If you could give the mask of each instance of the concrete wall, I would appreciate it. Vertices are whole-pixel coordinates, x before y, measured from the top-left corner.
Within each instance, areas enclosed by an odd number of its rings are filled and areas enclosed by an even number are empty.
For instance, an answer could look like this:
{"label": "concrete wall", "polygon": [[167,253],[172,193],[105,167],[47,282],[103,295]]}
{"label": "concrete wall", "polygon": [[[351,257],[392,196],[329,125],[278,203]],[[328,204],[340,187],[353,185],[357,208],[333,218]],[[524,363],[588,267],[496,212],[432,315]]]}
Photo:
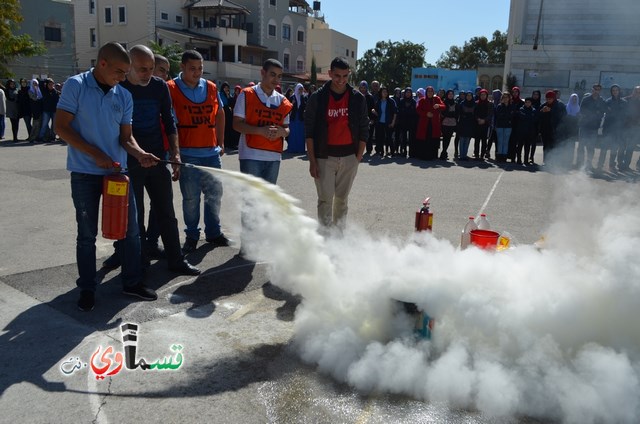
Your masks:
{"label": "concrete wall", "polygon": [[[65,80],[69,76],[76,73],[75,46],[75,32],[73,6],[70,1],[36,0],[21,0],[22,15],[24,19],[16,34],[29,34],[33,40],[43,42],[47,50],[43,55],[28,58],[20,57],[12,61],[8,65],[17,78],[50,77],[57,81]],[[45,41],[45,27],[60,28],[61,42]]]}
{"label": "concrete wall", "polygon": [[[153,0],[97,0],[98,5],[97,16],[99,28],[99,35],[101,44],[113,41],[119,42],[123,44],[128,48],[136,44],[147,44],[149,40],[155,40],[155,24],[154,20],[155,12],[155,5]],[[119,12],[118,8],[124,6],[126,11],[126,21],[123,23],[119,22]],[[112,23],[109,24],[105,22],[105,8],[111,8]]]}
{"label": "concrete wall", "polygon": [[[72,0],[74,11],[74,15],[76,58],[76,66],[79,72],[87,70],[92,66],[92,62],[96,59],[98,50],[100,46],[100,41],[97,23],[97,5],[98,1],[94,0],[96,5],[93,13],[91,13],[88,0]],[[95,33],[95,45],[91,46],[91,28]]]}
{"label": "concrete wall", "polygon": [[506,57],[505,76],[510,72],[515,75],[526,96],[533,90],[561,89],[563,101],[573,92],[581,94],[589,90],[593,82],[600,82],[605,88],[614,83],[620,83],[626,90],[640,84],[640,53],[638,49],[640,42],[640,0],[610,0],[606,2],[591,0],[544,1],[540,16],[541,0],[512,0],[508,33],[508,49]]}

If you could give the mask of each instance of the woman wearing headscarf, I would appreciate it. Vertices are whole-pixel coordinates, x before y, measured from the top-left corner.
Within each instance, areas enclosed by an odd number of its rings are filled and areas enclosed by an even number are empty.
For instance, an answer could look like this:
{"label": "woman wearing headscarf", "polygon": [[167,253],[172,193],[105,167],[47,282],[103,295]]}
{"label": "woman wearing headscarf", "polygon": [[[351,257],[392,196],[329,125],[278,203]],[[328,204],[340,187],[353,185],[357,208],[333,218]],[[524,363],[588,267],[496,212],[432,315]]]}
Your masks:
{"label": "woman wearing headscarf", "polygon": [[28,135],[32,132],[31,116],[31,110],[29,94],[29,81],[21,77],[20,81],[20,85],[18,88],[18,116],[24,120]]}
{"label": "woman wearing headscarf", "polygon": [[557,147],[558,141],[558,129],[566,113],[566,106],[557,101],[556,94],[553,90],[548,90],[545,95],[545,102],[540,109],[539,118],[540,128],[540,132],[543,144],[543,161],[548,162],[552,150]]}
{"label": "woman wearing headscarf", "polygon": [[511,93],[507,91],[502,92],[500,104],[495,108],[494,113],[495,130],[497,142],[496,145],[496,161],[500,163],[506,162],[509,151],[509,145],[512,132],[513,110],[511,104]]}
{"label": "woman wearing headscarf", "polygon": [[476,126],[476,132],[474,142],[474,158],[481,161],[487,153],[487,139],[489,135],[489,127],[493,118],[494,105],[488,100],[488,91],[482,88],[479,92],[475,110]]}
{"label": "woman wearing headscarf", "polygon": [[468,151],[470,140],[475,134],[475,112],[476,104],[474,100],[474,96],[472,91],[465,92],[465,98],[459,105],[458,123],[456,128],[456,132],[459,136],[459,158],[464,161],[468,160]]}
{"label": "woman wearing headscarf", "polygon": [[566,106],[566,111],[567,113],[562,122],[562,133],[569,147],[573,147],[572,154],[575,149],[575,144],[578,140],[578,124],[580,108],[579,96],[575,93],[572,93]]}
{"label": "woman wearing headscarf", "polygon": [[[497,145],[497,140],[495,128],[495,115],[489,127],[489,135],[487,139],[487,146],[484,155],[484,159],[491,159],[491,155],[490,152],[493,145]],[[492,97],[491,97],[494,109],[497,108],[501,101],[502,95],[502,91],[495,88],[492,92]],[[496,155],[497,153],[497,146],[496,148]]]}
{"label": "woman wearing headscarf", "polygon": [[6,116],[10,119],[12,130],[13,138],[13,142],[18,141],[17,136],[19,128],[19,121],[18,98],[18,90],[14,80],[10,79],[7,81],[5,90],[6,94]]}
{"label": "woman wearing headscarf", "polygon": [[42,121],[43,101],[43,97],[38,80],[34,78],[30,81],[28,95],[29,93],[31,115],[32,119],[32,128],[28,140],[32,143],[36,141],[42,141],[39,137]]}
{"label": "woman wearing headscarf", "polygon": [[[440,160],[448,160],[448,148],[452,137],[456,129],[458,114],[458,106],[454,96],[454,90],[449,90],[445,92],[444,104],[444,108],[441,113],[442,119],[442,151],[440,155]],[[457,147],[454,152],[457,154]]]}
{"label": "woman wearing headscarf", "polygon": [[435,96],[435,92],[433,87],[429,86],[426,90],[426,97],[420,99],[417,106],[418,120],[416,135],[417,158],[425,160],[433,160],[437,158],[441,134],[441,125],[440,112],[444,109],[444,105],[439,97]]}
{"label": "woman wearing headscarf", "polygon": [[[512,111],[512,128],[517,128],[519,116],[519,111],[522,106],[524,106],[524,101],[521,97],[521,91],[519,87],[515,86],[511,89],[510,96],[510,103]],[[516,162],[516,156],[518,141],[516,132],[512,130],[508,143],[508,157],[512,162]]]}
{"label": "woman wearing headscarf", "polygon": [[[398,127],[400,127],[399,152],[400,156],[406,158],[407,154],[407,147],[413,148],[414,144],[417,121],[416,100],[414,99],[411,87],[406,87],[402,98],[398,104]],[[409,154],[413,156],[413,154],[409,149]]]}
{"label": "woman wearing headscarf", "polygon": [[304,94],[304,86],[299,82],[295,87],[292,95],[287,99],[292,103],[293,107],[290,113],[289,124],[290,134],[289,132],[287,152],[292,153],[305,153],[304,115],[307,102],[307,98]]}
{"label": "woman wearing headscarf", "polygon": [[233,98],[230,91],[230,87],[229,82],[225,81],[221,84],[219,93],[225,115],[225,148],[229,151],[237,149],[237,141],[234,145],[234,133],[238,133],[233,128],[233,109],[235,102],[232,102]]}
{"label": "woman wearing headscarf", "polygon": [[389,92],[387,87],[384,86],[379,89],[379,97],[375,107],[378,119],[377,120],[375,133],[376,135],[376,150],[381,156],[385,155],[389,158],[392,154],[393,140],[392,141],[393,128],[395,127],[397,116],[397,107],[395,101],[389,97]]}

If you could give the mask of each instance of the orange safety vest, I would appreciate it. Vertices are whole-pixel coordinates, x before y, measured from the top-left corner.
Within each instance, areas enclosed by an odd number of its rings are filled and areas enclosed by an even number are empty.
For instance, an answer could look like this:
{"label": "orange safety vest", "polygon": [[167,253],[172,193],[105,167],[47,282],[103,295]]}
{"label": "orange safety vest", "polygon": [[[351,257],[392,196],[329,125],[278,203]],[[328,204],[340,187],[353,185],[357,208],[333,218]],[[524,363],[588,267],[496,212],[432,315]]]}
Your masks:
{"label": "orange safety vest", "polygon": [[185,148],[209,148],[218,146],[216,134],[216,116],[219,108],[217,86],[212,82],[207,80],[207,93],[206,100],[201,103],[194,103],[184,95],[174,80],[167,81],[172,100],[174,111],[178,122],[177,127],[180,147]]}
{"label": "orange safety vest", "polygon": [[[245,100],[245,122],[250,125],[263,127],[273,125],[282,126],[285,118],[294,106],[285,98],[283,98],[281,104],[275,109],[270,108],[263,103],[259,98],[257,93],[253,87],[243,89]],[[247,144],[250,148],[270,151],[282,153],[284,145],[284,138],[280,138],[275,140],[271,140],[260,135],[252,134],[245,134]]]}

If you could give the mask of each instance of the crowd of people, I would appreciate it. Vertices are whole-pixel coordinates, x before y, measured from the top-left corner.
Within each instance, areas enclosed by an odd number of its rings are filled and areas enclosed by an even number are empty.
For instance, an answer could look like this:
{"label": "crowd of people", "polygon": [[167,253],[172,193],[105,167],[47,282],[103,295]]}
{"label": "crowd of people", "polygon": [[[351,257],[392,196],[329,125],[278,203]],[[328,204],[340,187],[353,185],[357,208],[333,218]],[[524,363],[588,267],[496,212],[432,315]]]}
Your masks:
{"label": "crowd of people", "polygon": [[28,80],[22,77],[16,85],[16,80],[10,79],[6,80],[5,84],[0,83],[0,139],[5,139],[5,117],[10,120],[12,137],[9,141],[17,142],[20,122],[23,121],[28,134],[26,140],[32,143],[39,142],[52,142],[61,141],[55,132],[54,119],[63,84],[55,82],[52,78],[41,79],[35,78]]}
{"label": "crowd of people", "polygon": [[[449,147],[453,141],[454,160],[466,161],[471,160],[483,161],[492,159],[499,163],[511,162],[522,166],[535,165],[534,158],[537,145],[542,144],[544,163],[554,161],[560,166],[601,170],[609,153],[609,170],[631,170],[633,153],[638,149],[640,122],[640,86],[636,87],[625,97],[619,85],[612,85],[606,97],[601,94],[601,84],[593,84],[592,91],[581,98],[574,92],[566,104],[561,101],[559,90],[548,90],[543,97],[541,91],[535,89],[529,97],[523,98],[519,86],[507,91],[495,90],[490,93],[479,86],[473,91],[436,90],[432,87],[419,88],[414,95],[412,88],[395,88],[392,95],[389,89],[376,81],[360,81],[359,90],[366,97],[369,120],[369,136],[365,154],[386,157],[408,157],[423,160],[449,160]],[[595,152],[598,147],[601,152],[596,161]],[[636,162],[635,167],[640,171],[640,163]]]}
{"label": "crowd of people", "polygon": [[[114,253],[102,263],[105,269],[121,268],[122,293],[150,302],[158,298],[156,292],[144,284],[144,274],[152,259],[165,259],[169,271],[182,275],[199,275],[201,271],[189,262],[187,255],[197,249],[203,232],[206,242],[215,247],[232,245],[223,232],[219,214],[223,190],[222,184],[214,175],[198,166],[221,168],[226,142],[237,148],[241,171],[276,184],[286,137],[291,150],[306,151],[309,158],[309,175],[314,178],[318,195],[318,216],[323,226],[341,229],[346,221],[348,196],[365,149],[369,126],[365,96],[347,83],[351,71],[345,59],[334,58],[329,71],[331,80],[310,96],[305,96],[300,84],[285,96],[279,90],[284,66],[275,59],[266,59],[261,70],[261,81],[244,87],[236,86],[232,95],[228,83],[217,85],[203,77],[204,63],[202,55],[193,49],[182,53],[179,76],[169,79],[169,61],[141,44],[127,50],[117,43],[111,42],[100,47],[95,68],[68,78],[53,113],[43,116],[43,122],[56,116],[54,127],[67,144],[67,168],[71,174],[71,196],[76,212],[77,231],[76,246],[79,296],[77,307],[87,312],[94,308],[97,285],[96,242],[104,176],[127,169],[132,189],[128,191],[128,213],[124,237],[114,243]],[[185,241],[181,247],[171,181],[178,181],[182,197]],[[242,247],[251,231],[251,222],[243,215]],[[149,196],[150,210],[145,218],[145,193]],[[39,82],[34,80],[32,91],[38,92]]]}

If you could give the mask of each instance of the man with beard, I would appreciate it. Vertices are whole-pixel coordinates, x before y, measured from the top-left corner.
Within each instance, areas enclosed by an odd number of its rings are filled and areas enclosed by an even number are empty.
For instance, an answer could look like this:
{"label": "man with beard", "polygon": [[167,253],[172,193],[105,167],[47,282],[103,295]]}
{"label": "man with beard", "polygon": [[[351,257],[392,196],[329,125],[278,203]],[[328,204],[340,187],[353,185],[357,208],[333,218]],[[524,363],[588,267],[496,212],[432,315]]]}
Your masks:
{"label": "man with beard", "polygon": [[[142,148],[158,157],[165,157],[162,134],[164,129],[167,135],[169,144],[169,159],[174,162],[180,162],[180,156],[176,126],[171,113],[171,100],[167,84],[160,78],[153,76],[155,61],[152,51],[147,46],[137,45],[128,50],[131,60],[131,71],[121,85],[132,94],[134,106],[133,113],[133,134]],[[142,241],[146,239],[144,223],[144,189],[148,194],[165,250],[169,270],[182,275],[197,275],[201,272],[185,260],[180,245],[178,225],[174,209],[171,183],[172,175],[165,165],[148,168],[142,168],[134,156],[128,156],[128,165],[132,185],[138,207],[138,222]],[[180,166],[173,164],[173,180],[178,181]],[[146,244],[142,242],[142,256],[143,264],[147,263]]]}

